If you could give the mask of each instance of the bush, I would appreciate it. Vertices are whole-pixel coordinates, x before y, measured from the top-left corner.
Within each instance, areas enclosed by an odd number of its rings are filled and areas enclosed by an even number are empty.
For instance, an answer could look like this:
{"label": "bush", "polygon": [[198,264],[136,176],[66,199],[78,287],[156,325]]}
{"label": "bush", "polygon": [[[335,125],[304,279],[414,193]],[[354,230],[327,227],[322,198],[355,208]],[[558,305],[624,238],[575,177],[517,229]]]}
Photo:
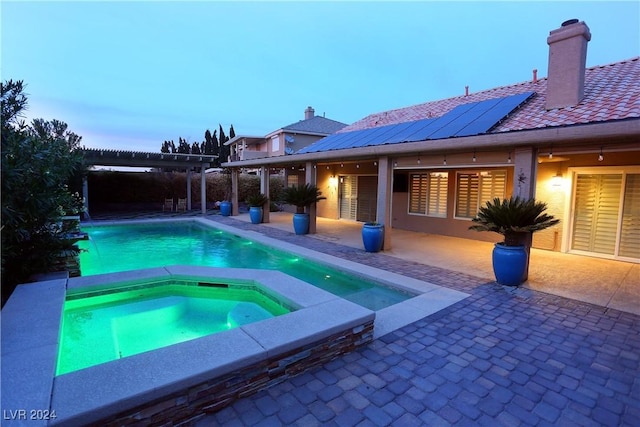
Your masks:
{"label": "bush", "polygon": [[59,120],[46,121],[36,118],[29,126],[19,120],[27,102],[22,83],[10,81],[1,84],[2,116],[1,170],[2,176],[2,293],[3,304],[17,284],[26,282],[34,274],[50,271],[59,259],[61,251],[77,251],[70,241],[64,238],[67,231],[62,225],[61,218],[66,215],[75,215],[83,210],[80,194],[72,194],[68,187],[70,180],[83,172],[82,155],[79,149],[80,137],[67,130],[67,125]]}

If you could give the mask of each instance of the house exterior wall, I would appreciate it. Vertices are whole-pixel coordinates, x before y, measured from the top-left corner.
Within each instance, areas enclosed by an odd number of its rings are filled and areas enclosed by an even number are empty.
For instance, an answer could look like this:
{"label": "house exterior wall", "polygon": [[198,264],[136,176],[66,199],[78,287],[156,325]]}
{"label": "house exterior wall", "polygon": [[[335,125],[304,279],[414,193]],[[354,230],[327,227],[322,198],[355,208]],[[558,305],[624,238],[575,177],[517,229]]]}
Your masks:
{"label": "house exterior wall", "polygon": [[[619,152],[604,152],[603,161],[598,161],[599,152],[585,153],[566,153],[560,152],[554,153],[554,158],[567,160],[555,162],[546,161],[544,156],[540,156],[543,162],[539,164],[536,185],[536,199],[545,202],[548,206],[547,213],[562,221],[557,226],[534,233],[533,247],[559,251],[563,240],[570,233],[569,226],[573,214],[572,199],[573,181],[568,168],[600,168],[620,166],[640,166],[640,150],[629,147],[629,151]],[[553,178],[561,175],[561,181]]]}

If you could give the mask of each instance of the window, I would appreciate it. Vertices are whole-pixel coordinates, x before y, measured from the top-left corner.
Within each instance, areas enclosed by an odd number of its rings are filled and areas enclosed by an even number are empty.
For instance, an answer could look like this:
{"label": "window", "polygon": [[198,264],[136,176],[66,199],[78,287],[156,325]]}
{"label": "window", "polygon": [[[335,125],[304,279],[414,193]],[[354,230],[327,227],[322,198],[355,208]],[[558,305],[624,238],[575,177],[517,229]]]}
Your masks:
{"label": "window", "polygon": [[573,204],[574,208],[571,241],[571,250],[603,255],[609,257],[636,260],[640,259],[640,174],[629,171],[602,171],[577,172],[575,179]]}
{"label": "window", "polygon": [[299,184],[298,175],[287,175],[287,187],[296,186],[296,188]]}
{"label": "window", "polygon": [[280,143],[279,145],[280,140],[279,139],[279,135],[275,135],[277,136],[273,136],[271,139],[272,144],[271,151],[273,153],[279,152],[280,148],[279,147]]}
{"label": "window", "polygon": [[409,213],[418,214],[436,217],[446,217],[448,180],[448,172],[432,172],[428,173],[411,174],[409,181]]}
{"label": "window", "polygon": [[458,218],[473,218],[484,203],[497,197],[505,198],[507,172],[503,170],[495,170],[493,171],[465,172],[460,172],[457,174],[456,191],[456,203],[455,216]]}

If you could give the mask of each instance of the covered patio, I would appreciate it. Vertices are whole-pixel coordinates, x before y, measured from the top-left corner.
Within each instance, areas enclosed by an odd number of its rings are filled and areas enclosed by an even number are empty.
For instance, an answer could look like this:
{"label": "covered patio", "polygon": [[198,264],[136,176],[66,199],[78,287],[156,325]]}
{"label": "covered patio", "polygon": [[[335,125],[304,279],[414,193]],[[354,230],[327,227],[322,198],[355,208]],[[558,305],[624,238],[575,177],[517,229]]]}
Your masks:
{"label": "covered patio", "polygon": [[[640,315],[640,264],[563,253],[532,248],[529,278],[522,288],[530,289],[631,313]],[[451,271],[479,277],[488,282],[494,280],[491,262],[491,254],[493,243],[432,234],[393,229],[394,246],[389,250],[385,250],[384,254],[405,260],[438,267]],[[352,247],[363,248],[361,233],[362,223],[348,220],[335,220],[317,217],[316,234],[310,234],[300,238],[311,238]],[[293,232],[291,214],[284,212],[271,212],[270,222],[255,226],[256,228],[271,227],[286,231]],[[250,223],[249,215],[244,213],[232,218]]]}

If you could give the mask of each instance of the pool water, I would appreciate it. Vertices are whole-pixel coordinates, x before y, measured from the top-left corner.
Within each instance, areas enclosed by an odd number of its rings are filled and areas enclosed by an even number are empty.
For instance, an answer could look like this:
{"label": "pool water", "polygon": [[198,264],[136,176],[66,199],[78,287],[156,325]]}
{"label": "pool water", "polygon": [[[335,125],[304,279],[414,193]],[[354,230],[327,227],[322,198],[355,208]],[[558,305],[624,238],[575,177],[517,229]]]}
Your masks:
{"label": "pool water", "polygon": [[90,239],[79,243],[84,251],[79,255],[82,276],[174,265],[191,265],[278,270],[372,310],[378,310],[411,298],[414,296],[311,261],[237,236],[217,229],[193,222],[173,222],[100,226],[83,226],[82,230],[88,233]]}
{"label": "pool water", "polygon": [[257,290],[218,286],[200,286],[196,284],[175,281],[135,286],[128,290],[115,290],[109,293],[101,292],[94,294],[75,294],[67,297],[65,303],[56,376],[59,375],[125,357],[190,340],[287,313],[291,310]]}

